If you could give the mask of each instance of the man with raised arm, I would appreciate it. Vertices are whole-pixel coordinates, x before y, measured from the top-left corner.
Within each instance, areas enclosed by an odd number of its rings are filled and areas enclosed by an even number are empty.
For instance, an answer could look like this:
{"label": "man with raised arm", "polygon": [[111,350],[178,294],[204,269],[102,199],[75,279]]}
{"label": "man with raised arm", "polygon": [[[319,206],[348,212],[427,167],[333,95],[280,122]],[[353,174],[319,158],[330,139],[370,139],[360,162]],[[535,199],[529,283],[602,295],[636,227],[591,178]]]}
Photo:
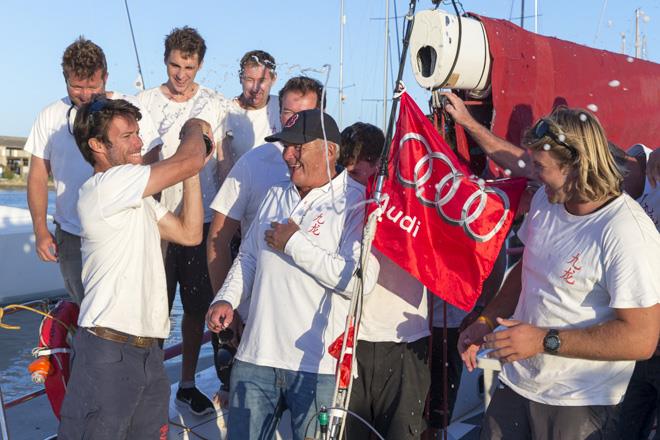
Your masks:
{"label": "man with raised arm", "polygon": [[[498,295],[484,310],[478,320],[460,334],[458,345],[469,371],[476,367],[476,353],[479,347],[494,349],[489,355],[503,362],[500,379],[504,386],[496,390],[482,425],[482,439],[554,438],[583,439],[592,436],[607,438],[615,436],[620,406],[636,360],[651,358],[655,350],[660,330],[660,283],[655,266],[660,259],[660,237],[652,221],[632,198],[621,191],[622,177],[609,150],[604,130],[594,115],[587,111],[560,106],[530,129],[524,141],[533,162],[534,176],[544,184],[535,194],[528,214],[518,234],[525,246],[522,262],[512,269]],[[505,329],[492,332],[496,322]]]}
{"label": "man with raised arm", "polygon": [[[73,300],[80,305],[84,292],[81,280],[80,222],[76,208],[79,187],[93,174],[92,168],[84,159],[77,148],[72,129],[78,108],[99,94],[114,99],[125,99],[137,105],[135,98],[105,89],[108,76],[105,54],[99,46],[81,36],[65,49],[62,59],[62,69],[67,91],[67,96],[49,105],[40,112],[32,128],[24,149],[32,154],[27,189],[29,207],[36,239],[36,251],[42,261],[59,263],[65,287]],[[143,143],[142,154],[146,154],[145,161],[151,163],[157,159],[161,141],[150,118],[147,114],[139,123]],[[49,174],[53,177],[56,194],[54,219],[56,227],[54,236],[50,233],[47,224],[48,186]]]}
{"label": "man with raised arm", "polygon": [[[265,139],[270,142],[279,141],[284,147],[282,155],[289,169],[290,181],[272,187],[264,199],[227,277],[207,315],[207,326],[216,333],[232,323],[234,310],[249,297],[249,316],[231,375],[228,436],[235,439],[272,438],[283,410],[291,410],[293,436],[298,440],[305,438],[305,427],[321,406],[332,402],[335,378],[336,361],[327,351],[329,345],[344,329],[351,294],[356,282],[362,281],[356,271],[360,254],[364,212],[364,187],[349,177],[346,171],[338,173],[335,168],[340,146],[340,133],[334,120],[319,109],[298,112],[288,119],[282,131]],[[378,263],[373,257],[363,278],[365,293],[373,290],[378,274]]]}
{"label": "man with raised arm", "polygon": [[[201,241],[203,213],[198,172],[203,167],[207,151],[213,147],[208,123],[198,119],[190,119],[182,129],[180,146],[170,158],[150,166],[143,164],[141,154],[142,142],[138,132],[139,110],[126,101],[100,98],[81,107],[75,121],[74,134],[81,153],[94,169],[94,174],[81,186],[78,207],[82,228],[83,280],[85,291],[73,345],[75,353],[72,372],[62,410],[58,439],[111,439],[166,438],[168,425],[169,382],[164,370],[161,343],[170,333],[165,275],[160,246],[161,239],[193,246]],[[181,180],[185,188],[182,210],[176,216],[150,197]]]}

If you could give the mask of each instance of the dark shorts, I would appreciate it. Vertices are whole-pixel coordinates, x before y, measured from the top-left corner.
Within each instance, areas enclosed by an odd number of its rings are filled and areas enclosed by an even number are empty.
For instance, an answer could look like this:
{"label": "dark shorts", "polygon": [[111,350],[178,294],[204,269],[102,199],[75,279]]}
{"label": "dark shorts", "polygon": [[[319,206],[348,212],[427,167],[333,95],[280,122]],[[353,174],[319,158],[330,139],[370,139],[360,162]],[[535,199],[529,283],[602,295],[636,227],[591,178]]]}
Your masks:
{"label": "dark shorts", "polygon": [[590,406],[557,406],[544,404],[532,401],[521,396],[509,388],[505,386],[496,390],[484,417],[480,439],[485,440],[498,439],[515,440],[608,440],[617,438],[616,430],[621,405],[602,406],[598,405]]}
{"label": "dark shorts", "polygon": [[202,243],[196,246],[184,246],[173,243],[169,243],[167,247],[165,262],[169,307],[170,312],[175,298],[177,283],[180,287],[180,295],[184,313],[191,315],[205,315],[214,296],[208,272],[206,248],[206,241],[210,223],[205,223],[203,229],[203,238]]}
{"label": "dark shorts", "polygon": [[163,350],[155,343],[147,348],[140,348],[130,345],[102,339],[81,328],[75,334],[73,345],[74,355],[71,374],[61,412],[61,420],[57,439],[64,440],[92,439],[96,440],[151,439],[167,438],[170,385],[163,366]]}
{"label": "dark shorts", "polygon": [[[619,438],[624,439],[648,439],[655,419],[660,421],[660,355],[656,355],[649,360],[637,362],[622,404],[619,428]],[[660,440],[660,429],[656,428],[654,440]]]}
{"label": "dark shorts", "polygon": [[[423,413],[430,382],[428,363],[428,336],[410,343],[358,341],[357,349],[357,360],[358,378],[353,381],[349,408],[371,423],[382,436],[389,440],[418,439],[424,429],[423,422]],[[369,439],[369,430],[356,418],[348,417],[346,425],[346,439]]]}
{"label": "dark shorts", "polygon": [[[443,328],[434,327],[433,332],[431,370],[430,406],[429,423],[432,428],[436,429],[440,429],[445,426],[444,419],[444,407],[446,401],[447,411],[447,420],[451,423],[451,417],[456,400],[461,378],[463,363],[458,352],[457,345],[459,333],[457,328],[447,328],[447,356],[445,361],[443,346]],[[447,362],[447,392],[445,398],[445,393],[443,367]]]}

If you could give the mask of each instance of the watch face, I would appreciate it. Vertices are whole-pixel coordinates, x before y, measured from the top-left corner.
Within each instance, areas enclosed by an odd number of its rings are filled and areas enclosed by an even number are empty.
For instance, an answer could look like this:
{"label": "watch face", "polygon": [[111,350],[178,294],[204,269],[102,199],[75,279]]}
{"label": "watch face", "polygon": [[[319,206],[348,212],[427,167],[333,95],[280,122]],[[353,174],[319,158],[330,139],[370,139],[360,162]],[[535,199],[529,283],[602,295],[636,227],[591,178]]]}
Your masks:
{"label": "watch face", "polygon": [[546,337],[545,345],[544,343],[545,347],[548,351],[557,351],[560,345],[559,337],[555,335],[550,335]]}

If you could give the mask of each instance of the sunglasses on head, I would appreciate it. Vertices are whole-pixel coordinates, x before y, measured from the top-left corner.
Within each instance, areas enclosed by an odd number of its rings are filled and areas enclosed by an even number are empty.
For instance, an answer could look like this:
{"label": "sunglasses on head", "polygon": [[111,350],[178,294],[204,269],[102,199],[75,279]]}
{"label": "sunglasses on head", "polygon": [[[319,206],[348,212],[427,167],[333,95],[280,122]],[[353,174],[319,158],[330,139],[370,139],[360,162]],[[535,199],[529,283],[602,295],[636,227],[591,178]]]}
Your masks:
{"label": "sunglasses on head", "polygon": [[[533,134],[536,140],[539,140],[546,136],[552,139],[556,143],[563,146],[569,150],[572,159],[576,159],[578,154],[577,150],[572,146],[564,141],[552,131],[550,122],[547,119],[543,118],[537,122],[532,131]],[[564,136],[562,133],[560,136]]]}
{"label": "sunglasses on head", "polygon": [[[99,112],[104,110],[108,104],[108,100],[105,96],[100,96],[93,101],[89,106],[87,114],[88,118],[95,113]],[[70,134],[73,135],[73,131],[71,126],[70,117],[72,111],[75,107],[75,104],[72,103],[67,112],[66,118],[67,120],[67,127]]]}

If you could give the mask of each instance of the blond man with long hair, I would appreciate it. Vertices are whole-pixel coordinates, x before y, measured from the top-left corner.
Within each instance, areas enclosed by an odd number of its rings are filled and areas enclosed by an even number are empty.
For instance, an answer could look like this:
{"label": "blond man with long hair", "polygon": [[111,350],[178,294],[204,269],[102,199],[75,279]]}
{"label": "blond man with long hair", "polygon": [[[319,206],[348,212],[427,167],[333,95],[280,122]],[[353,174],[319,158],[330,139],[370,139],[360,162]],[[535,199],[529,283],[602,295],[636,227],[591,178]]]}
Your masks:
{"label": "blond man with long hair", "polygon": [[[660,238],[651,220],[634,200],[620,190],[622,178],[608,149],[605,131],[595,116],[586,110],[558,107],[548,117],[540,119],[525,135],[524,142],[533,163],[533,176],[543,184],[533,197],[528,215],[518,233],[525,246],[522,262],[513,268],[498,295],[484,310],[480,319],[459,335],[459,350],[469,370],[476,366],[476,351],[480,348],[492,349],[490,356],[503,362],[500,378],[504,386],[496,391],[484,420],[481,437],[485,439],[552,438],[581,439],[596,435],[607,439],[615,436],[619,407],[636,360],[650,358],[655,350],[660,329],[660,281],[653,267],[660,259]],[[495,323],[501,326],[492,333]]]}

